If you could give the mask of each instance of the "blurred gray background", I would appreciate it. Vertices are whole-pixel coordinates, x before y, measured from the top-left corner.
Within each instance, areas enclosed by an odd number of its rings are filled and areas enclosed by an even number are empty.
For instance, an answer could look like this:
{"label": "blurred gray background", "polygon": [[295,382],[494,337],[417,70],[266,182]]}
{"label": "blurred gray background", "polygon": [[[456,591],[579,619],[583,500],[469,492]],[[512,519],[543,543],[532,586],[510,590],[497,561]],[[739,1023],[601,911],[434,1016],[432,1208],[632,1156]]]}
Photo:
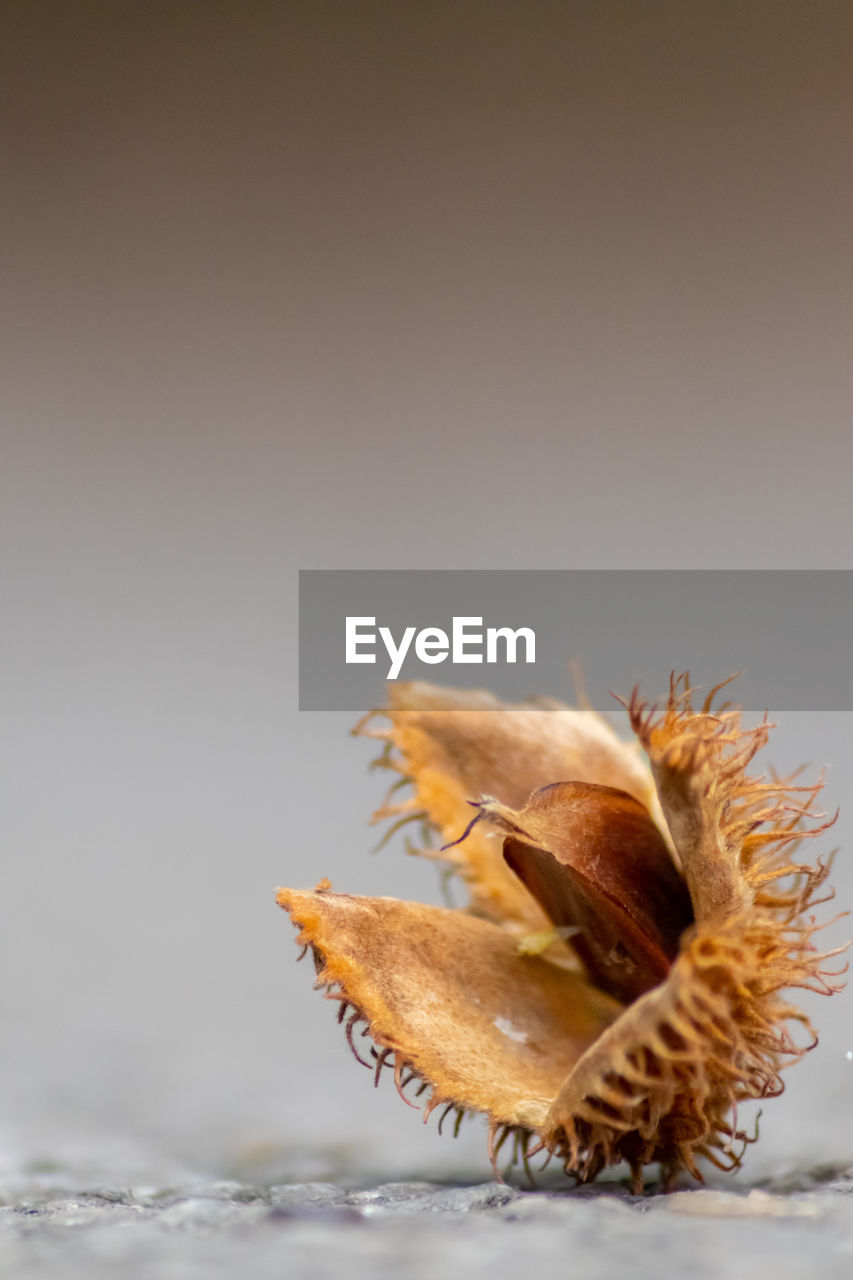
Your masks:
{"label": "blurred gray background", "polygon": [[[0,1161],[9,1168],[45,1161],[87,1162],[101,1172],[178,1164],[223,1171],[288,1151],[302,1177],[316,1176],[313,1154],[337,1143],[386,1175],[488,1168],[478,1125],[443,1140],[354,1063],[272,897],[275,884],[311,885],[327,874],[340,889],[440,901],[434,870],[405,857],[401,838],[373,857],[367,821],[384,781],[367,773],[371,745],[347,738],[352,715],[297,712],[296,577],[298,568],[850,568],[850,418],[853,322],[853,8],[823,3],[274,3],[7,3],[0,7],[2,127],[2,629]],[[749,1169],[850,1156],[853,1033],[848,995],[810,1003],[823,1045],[790,1075],[788,1097],[769,1103]],[[769,755],[778,767],[831,765],[826,804],[843,812],[827,846],[850,843],[851,713],[786,714]],[[853,902],[851,858],[837,865],[840,905]],[[801,617],[804,660],[819,617]],[[691,653],[670,652],[666,664],[691,665]]]}

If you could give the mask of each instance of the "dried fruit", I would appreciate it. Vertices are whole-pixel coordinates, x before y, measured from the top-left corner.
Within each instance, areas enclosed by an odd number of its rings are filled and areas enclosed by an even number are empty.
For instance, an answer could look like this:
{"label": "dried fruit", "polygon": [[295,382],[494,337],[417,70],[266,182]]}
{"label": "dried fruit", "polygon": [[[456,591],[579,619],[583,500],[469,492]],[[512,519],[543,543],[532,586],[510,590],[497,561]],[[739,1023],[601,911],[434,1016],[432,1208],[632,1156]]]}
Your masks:
{"label": "dried fruit", "polygon": [[[795,846],[832,825],[812,808],[822,784],[748,777],[746,770],[773,727],[766,721],[745,729],[738,709],[712,707],[720,686],[694,711],[687,675],[674,679],[662,710],[633,694],[626,706],[632,728],[651,768],[594,713],[541,703],[507,707],[489,694],[392,685],[387,728],[372,728],[372,716],[356,729],[386,743],[378,763],[401,775],[391,792],[408,783],[413,795],[379,810],[375,818],[416,821],[445,844],[416,851],[445,860],[467,885],[471,903],[463,910],[333,893],[325,880],[314,891],[278,890],[278,900],[300,929],[299,942],[313,951],[320,986],[338,1005],[353,1052],[379,1077],[390,1068],[401,1096],[411,1086],[427,1097],[424,1114],[480,1112],[488,1116],[491,1163],[510,1134],[524,1163],[539,1150],[584,1182],[608,1165],[627,1160],[639,1189],[644,1165],[659,1162],[667,1182],[682,1168],[701,1179],[697,1157],[727,1169],[738,1167],[748,1137],[736,1124],[738,1103],[781,1093],[780,1070],[816,1043],[809,1019],[781,994],[791,986],[832,994],[840,974],[813,944],[813,915],[831,861],[793,862]],[[352,1033],[360,1025],[373,1042],[362,1059]],[[798,1045],[790,1026],[799,1026],[812,1042]]]}

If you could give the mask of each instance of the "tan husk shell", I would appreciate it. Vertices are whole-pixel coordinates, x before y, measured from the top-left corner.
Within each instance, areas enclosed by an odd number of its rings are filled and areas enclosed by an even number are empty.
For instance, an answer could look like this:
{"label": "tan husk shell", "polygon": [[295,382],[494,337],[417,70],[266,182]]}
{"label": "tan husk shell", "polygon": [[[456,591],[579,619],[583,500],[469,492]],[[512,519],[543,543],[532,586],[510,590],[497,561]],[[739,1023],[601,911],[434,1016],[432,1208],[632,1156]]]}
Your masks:
{"label": "tan husk shell", "polygon": [[[737,1128],[737,1104],[781,1093],[780,1070],[816,1043],[809,1019],[780,994],[793,986],[831,994],[841,984],[813,943],[815,906],[830,863],[792,861],[798,843],[832,825],[811,809],[821,783],[803,787],[788,780],[749,778],[745,770],[768,736],[768,722],[744,730],[737,710],[712,710],[713,693],[695,712],[686,675],[674,681],[661,712],[633,694],[627,705],[631,726],[649,758],[656,794],[641,759],[592,712],[504,707],[488,694],[434,695],[425,685],[393,688],[385,763],[414,784],[414,811],[447,840],[456,839],[472,816],[471,800],[522,811],[530,792],[548,783],[574,780],[622,790],[646,806],[683,869],[695,916],[663,981],[622,1005],[565,965],[565,941],[538,958],[519,954],[518,934],[550,926],[546,914],[503,861],[500,839],[488,838],[483,820],[450,852],[472,895],[469,911],[333,894],[326,883],[309,893],[281,889],[278,900],[300,927],[300,942],[313,948],[320,986],[343,1003],[351,1046],[353,1027],[362,1022],[376,1046],[368,1052],[377,1082],[387,1063],[401,1092],[412,1081],[429,1094],[425,1112],[479,1110],[489,1118],[492,1162],[504,1137],[513,1132],[525,1161],[537,1149],[560,1160],[577,1179],[590,1180],[609,1164],[628,1161],[637,1188],[645,1165],[659,1161],[668,1180],[683,1168],[700,1178],[697,1158],[736,1168],[748,1137]],[[585,874],[594,875],[596,850],[591,849]],[[637,911],[631,928],[651,928]],[[800,1026],[804,1043],[795,1042],[790,1027]]]}
{"label": "tan husk shell", "polygon": [[494,925],[461,912],[424,904],[338,894],[322,887],[312,892],[281,890],[277,899],[301,928],[299,941],[312,947],[319,962],[318,984],[339,993],[368,1021],[372,1040],[393,1054],[398,1078],[405,1068],[432,1086],[431,1108],[452,1102],[461,1108],[489,1112],[499,1123],[540,1128],[571,1064],[577,1062],[621,1012],[620,1005],[575,973],[568,973],[540,958],[520,955],[510,935]]}

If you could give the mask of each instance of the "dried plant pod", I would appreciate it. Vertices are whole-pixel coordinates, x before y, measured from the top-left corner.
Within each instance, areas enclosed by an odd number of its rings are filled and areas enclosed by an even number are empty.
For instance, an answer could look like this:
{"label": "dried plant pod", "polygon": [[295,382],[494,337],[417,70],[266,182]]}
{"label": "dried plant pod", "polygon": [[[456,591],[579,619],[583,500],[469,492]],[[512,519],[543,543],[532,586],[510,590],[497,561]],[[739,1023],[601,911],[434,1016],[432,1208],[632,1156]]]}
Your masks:
{"label": "dried plant pod", "polygon": [[[816,1043],[809,1020],[783,993],[797,987],[828,994],[840,989],[839,973],[814,944],[814,915],[830,863],[794,861],[796,846],[832,824],[813,809],[821,785],[752,777],[746,771],[773,726],[744,727],[737,709],[713,709],[715,690],[696,711],[687,675],[675,678],[661,710],[633,694],[625,706],[651,770],[592,713],[508,707],[480,692],[453,698],[422,685],[393,689],[383,761],[413,786],[412,810],[453,845],[445,851],[472,891],[467,911],[331,893],[326,881],[313,891],[279,890],[278,902],[289,912],[318,967],[318,985],[340,1002],[352,1048],[373,1068],[377,1082],[388,1065],[402,1094],[410,1084],[426,1096],[425,1113],[478,1111],[488,1117],[492,1163],[509,1133],[525,1161],[538,1150],[580,1180],[593,1179],[604,1167],[626,1160],[639,1190],[645,1165],[659,1162],[668,1181],[683,1169],[701,1179],[700,1158],[725,1168],[737,1168],[747,1136],[736,1126],[738,1104],[781,1093],[780,1071]],[[544,924],[561,942],[544,950],[518,941]],[[360,1053],[351,1036],[361,1024],[373,1047]]]}

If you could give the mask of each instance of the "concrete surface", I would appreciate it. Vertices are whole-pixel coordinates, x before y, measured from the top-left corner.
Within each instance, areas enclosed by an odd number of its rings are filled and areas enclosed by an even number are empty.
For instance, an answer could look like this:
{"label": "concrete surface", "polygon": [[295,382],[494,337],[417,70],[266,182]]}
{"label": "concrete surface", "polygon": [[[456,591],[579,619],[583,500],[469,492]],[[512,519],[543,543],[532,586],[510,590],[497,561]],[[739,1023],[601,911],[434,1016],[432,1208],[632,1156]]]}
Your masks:
{"label": "concrete surface", "polygon": [[180,1280],[204,1277],[399,1276],[427,1280],[440,1275],[510,1277],[531,1272],[548,1280],[570,1273],[596,1280],[622,1275],[650,1276],[681,1271],[696,1277],[801,1277],[818,1268],[822,1278],[848,1277],[853,1267],[853,1168],[824,1167],[751,1187],[692,1189],[633,1198],[620,1182],[575,1190],[523,1190],[494,1182],[465,1184],[418,1180],[364,1185],[348,1176],[310,1182],[214,1180],[186,1176],[161,1182],[96,1185],[71,1169],[32,1171],[0,1181],[0,1253],[4,1275],[23,1277],[54,1274],[69,1280],[116,1275]]}

